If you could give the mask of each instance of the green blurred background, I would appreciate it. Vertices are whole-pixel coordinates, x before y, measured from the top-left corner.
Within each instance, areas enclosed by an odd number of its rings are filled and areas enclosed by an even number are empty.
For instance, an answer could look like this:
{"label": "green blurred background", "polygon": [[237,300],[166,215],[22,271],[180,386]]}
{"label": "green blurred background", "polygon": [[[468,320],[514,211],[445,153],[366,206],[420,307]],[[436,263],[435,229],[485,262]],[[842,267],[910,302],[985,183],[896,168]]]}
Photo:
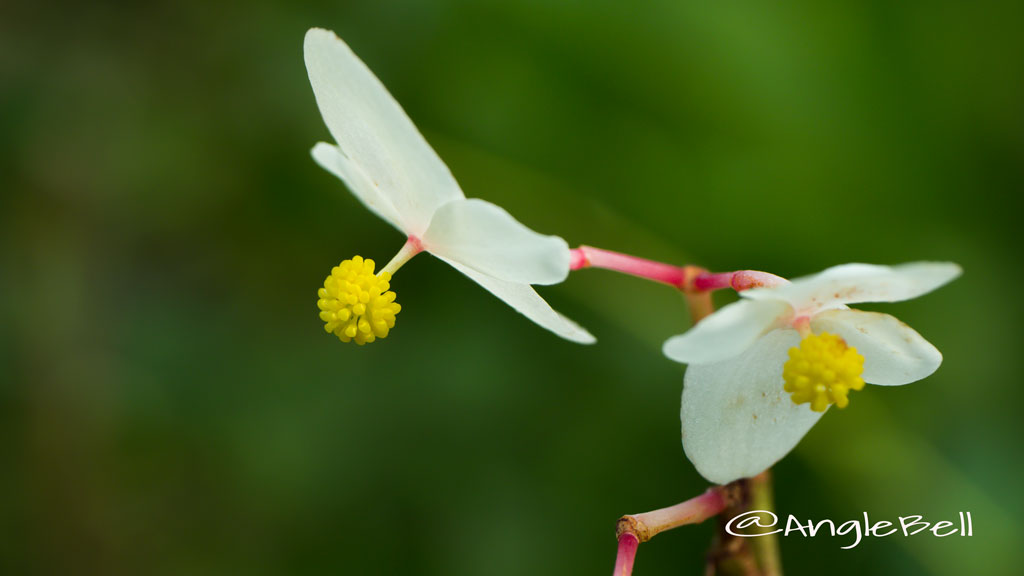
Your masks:
{"label": "green blurred background", "polygon": [[[924,514],[937,520],[972,511],[975,537],[872,539],[846,552],[847,538],[783,539],[783,562],[789,574],[1009,574],[1021,571],[1022,440],[1020,195],[1024,181],[1024,4],[1019,2],[797,3],[565,2],[187,2],[6,4],[0,22],[0,456],[0,571],[11,574],[608,574],[613,566],[615,518],[678,502],[706,489],[680,448],[678,408],[683,369],[660,355],[660,342],[688,326],[685,304],[671,289],[600,271],[584,271],[541,293],[600,339],[595,347],[574,346],[536,327],[450,268],[426,255],[411,261],[392,283],[404,307],[393,335],[364,349],[342,344],[321,329],[314,296],[331,266],[356,253],[385,262],[404,241],[309,158],[312,144],[330,138],[316,108],[302,60],[302,35],[311,25],[335,29],[389,87],[471,195],[495,201],[535,229],[582,243],[718,270],[757,268],[793,277],[845,262],[957,261],[964,278],[917,301],[873,307],[899,316],[942,349],[946,361],[933,377],[908,387],[866,389],[846,411],[830,413],[776,469],[778,511],[819,520]],[[714,527],[709,523],[664,534],[640,548],[636,574],[698,574]]]}

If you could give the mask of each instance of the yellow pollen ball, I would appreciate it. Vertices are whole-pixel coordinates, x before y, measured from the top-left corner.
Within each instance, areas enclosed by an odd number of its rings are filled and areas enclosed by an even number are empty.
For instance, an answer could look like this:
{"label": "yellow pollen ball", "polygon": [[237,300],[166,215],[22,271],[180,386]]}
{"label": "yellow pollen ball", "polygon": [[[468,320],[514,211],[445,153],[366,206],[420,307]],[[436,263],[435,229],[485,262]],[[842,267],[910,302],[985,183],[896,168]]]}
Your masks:
{"label": "yellow pollen ball", "polygon": [[320,319],[325,322],[325,330],[336,335],[343,342],[355,341],[359,345],[372,342],[377,338],[385,338],[393,327],[401,306],[395,301],[396,293],[389,290],[390,271],[374,275],[375,262],[355,255],[351,260],[345,260],[331,270],[331,274],[324,280],[324,287],[318,290],[318,305]]}
{"label": "yellow pollen ball", "polygon": [[849,347],[843,339],[836,335],[828,333],[810,334],[803,338],[798,347],[794,347],[789,350],[789,358],[783,368],[784,389],[791,394],[792,401],[797,404],[809,403],[812,410],[823,413],[830,404],[835,404],[839,408],[844,408],[849,404],[848,394],[850,390],[860,390],[865,386],[862,377],[864,357],[853,347]]}

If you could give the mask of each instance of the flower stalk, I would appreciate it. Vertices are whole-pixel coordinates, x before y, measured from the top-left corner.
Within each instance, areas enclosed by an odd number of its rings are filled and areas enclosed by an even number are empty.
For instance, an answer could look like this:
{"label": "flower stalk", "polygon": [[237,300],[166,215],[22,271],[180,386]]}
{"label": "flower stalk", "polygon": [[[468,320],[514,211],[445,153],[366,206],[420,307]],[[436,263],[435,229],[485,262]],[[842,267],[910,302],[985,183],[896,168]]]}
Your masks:
{"label": "flower stalk", "polygon": [[[570,270],[574,271],[586,268],[599,268],[622,273],[672,286],[689,294],[706,293],[722,289],[732,289],[738,292],[749,289],[774,286],[788,282],[784,279],[766,272],[747,270],[719,273],[711,273],[700,267],[691,265],[677,266],[607,250],[582,245],[570,251]],[[711,314],[711,309],[701,303],[702,315]]]}
{"label": "flower stalk", "polygon": [[682,526],[701,523],[711,517],[719,516],[718,529],[707,557],[706,574],[726,576],[782,576],[777,538],[774,534],[754,539],[747,539],[731,535],[726,529],[727,522],[733,517],[751,510],[774,510],[769,471],[766,471],[755,478],[739,480],[723,486],[713,486],[701,495],[672,506],[640,514],[626,515],[619,519],[616,528],[618,545],[614,576],[631,576],[638,545],[649,540],[659,533]]}
{"label": "flower stalk", "polygon": [[628,532],[621,534],[618,538],[618,549],[615,567],[613,572],[613,576],[631,576],[639,541],[638,537],[634,534]]}
{"label": "flower stalk", "polygon": [[730,534],[725,527],[732,518],[752,510],[774,510],[770,476],[770,471],[766,471],[753,478],[738,480],[728,485],[734,489],[734,497],[719,516],[718,529],[707,557],[705,572],[707,576],[782,576],[777,536],[773,534],[766,534],[757,538],[744,538]]}
{"label": "flower stalk", "polygon": [[704,273],[694,279],[694,289],[702,291],[709,291],[730,288],[738,292],[755,288],[770,287],[788,283],[784,278],[765,272],[750,270],[741,270],[741,271],[721,273]]}
{"label": "flower stalk", "polygon": [[697,524],[720,513],[736,498],[735,489],[728,486],[713,486],[703,494],[673,506],[639,514],[622,516],[619,520],[616,529],[617,538],[621,539],[624,534],[632,534],[641,542],[646,542],[661,532],[689,524]]}
{"label": "flower stalk", "polygon": [[[782,576],[781,561],[778,538],[776,533],[753,539],[751,544],[761,572],[765,576]],[[771,478],[771,469],[748,481],[751,483],[750,490],[751,495],[750,510],[775,510]]]}
{"label": "flower stalk", "polygon": [[577,270],[590,267],[606,269],[654,281],[672,286],[680,290],[686,290],[692,278],[704,270],[689,266],[681,267],[611,251],[605,250],[583,245],[571,251],[570,270]]}

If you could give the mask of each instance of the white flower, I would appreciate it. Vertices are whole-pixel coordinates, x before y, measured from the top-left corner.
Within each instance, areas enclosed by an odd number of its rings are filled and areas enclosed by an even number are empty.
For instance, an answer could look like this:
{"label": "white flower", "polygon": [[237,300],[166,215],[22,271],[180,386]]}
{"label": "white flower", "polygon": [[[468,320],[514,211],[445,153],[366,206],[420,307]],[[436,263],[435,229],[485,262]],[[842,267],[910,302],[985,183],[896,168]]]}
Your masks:
{"label": "white flower", "polygon": [[948,283],[962,272],[953,263],[914,263],[891,267],[852,263],[831,268],[815,275],[776,286],[740,292],[742,299],[705,318],[685,334],[671,338],[664,344],[664,353],[673,360],[689,364],[685,375],[681,412],[683,447],[689,459],[706,479],[721,484],[756,475],[786,455],[812,427],[831,403],[845,407],[849,391],[860,389],[864,382],[888,386],[902,385],[925,378],[936,370],[943,359],[938,350],[912,329],[890,315],[849,309],[846,304],[861,302],[892,302],[915,298]]}
{"label": "white flower", "polygon": [[406,235],[410,241],[386,271],[391,272],[420,250],[427,251],[456,268],[536,323],[569,340],[588,344],[595,340],[591,334],[552,309],[530,286],[560,283],[569,273],[570,253],[567,243],[559,237],[541,235],[521,224],[500,207],[479,199],[467,199],[448,169],[379,80],[332,31],[311,28],[305,36],[304,53],[310,81],[322,116],[337,145],[318,143],[312,150],[313,159],[321,166],[343,180],[365,206]]}

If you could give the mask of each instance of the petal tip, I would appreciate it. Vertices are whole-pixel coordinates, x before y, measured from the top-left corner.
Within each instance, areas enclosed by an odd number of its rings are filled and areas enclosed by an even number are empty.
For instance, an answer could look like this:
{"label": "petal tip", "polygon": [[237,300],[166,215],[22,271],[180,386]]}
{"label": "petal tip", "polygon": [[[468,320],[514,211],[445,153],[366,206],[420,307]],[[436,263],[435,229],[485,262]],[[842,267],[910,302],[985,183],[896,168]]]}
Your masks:
{"label": "petal tip", "polygon": [[662,353],[668,358],[676,362],[685,364],[690,361],[686,353],[686,341],[685,334],[674,336],[665,341],[662,346]]}
{"label": "petal tip", "polygon": [[308,47],[313,43],[323,41],[337,40],[340,41],[340,39],[333,31],[318,27],[313,27],[306,31],[304,38],[304,45]]}
{"label": "petal tip", "polygon": [[953,262],[942,262],[937,263],[945,269],[949,277],[949,281],[956,279],[962,275],[964,271],[962,266],[957,263]]}
{"label": "petal tip", "polygon": [[314,160],[318,162],[328,154],[332,153],[335,149],[334,145],[324,142],[318,142],[310,149],[310,153]]}
{"label": "petal tip", "polygon": [[582,334],[579,335],[572,339],[572,341],[585,345],[591,345],[596,344],[597,340],[593,335],[584,329],[581,328]]}

